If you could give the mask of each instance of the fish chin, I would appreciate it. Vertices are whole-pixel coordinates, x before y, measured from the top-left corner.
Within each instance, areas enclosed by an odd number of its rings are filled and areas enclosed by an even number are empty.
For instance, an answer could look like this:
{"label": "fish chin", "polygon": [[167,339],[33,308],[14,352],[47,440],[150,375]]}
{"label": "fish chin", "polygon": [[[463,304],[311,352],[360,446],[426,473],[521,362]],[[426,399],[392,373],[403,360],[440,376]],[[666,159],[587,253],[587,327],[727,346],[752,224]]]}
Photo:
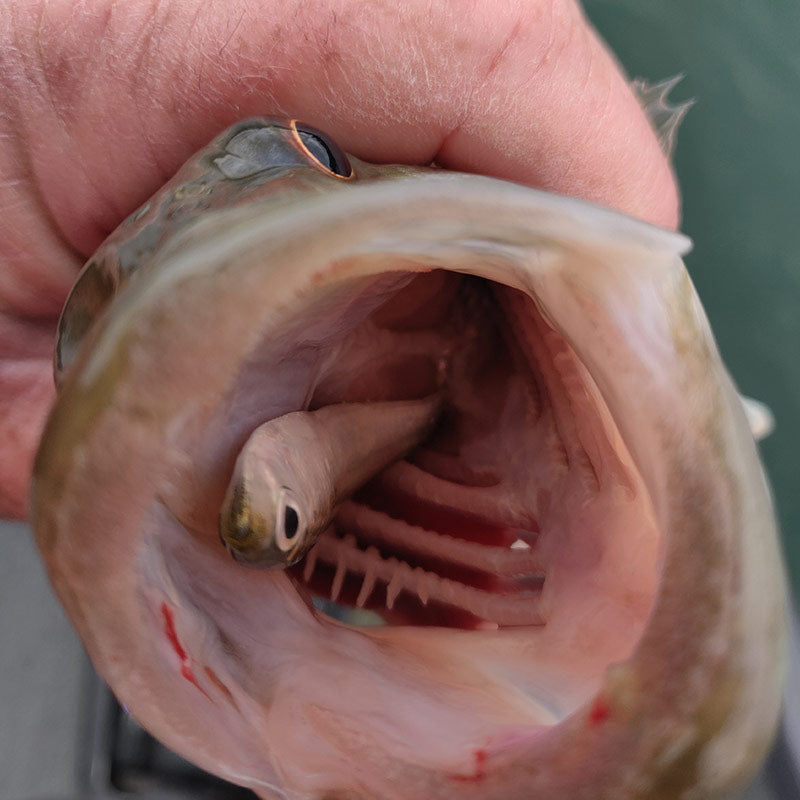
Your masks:
{"label": "fish chin", "polygon": [[[67,377],[38,458],[34,491],[35,529],[54,584],[102,675],[141,722],[183,756],[268,798],[667,798],[720,795],[751,774],[769,745],[779,708],[784,596],[773,513],[752,437],[682,262],[686,239],[586,204],[478,177],[432,173],[357,186],[260,215],[255,204],[216,213],[177,234],[159,253],[160,268],[122,293]],[[332,524],[304,560],[285,571],[259,571],[236,564],[218,540],[217,519],[237,453],[253,429],[282,413],[336,403],[415,399],[441,389],[446,399],[436,430],[404,459],[383,471],[340,506]]]}

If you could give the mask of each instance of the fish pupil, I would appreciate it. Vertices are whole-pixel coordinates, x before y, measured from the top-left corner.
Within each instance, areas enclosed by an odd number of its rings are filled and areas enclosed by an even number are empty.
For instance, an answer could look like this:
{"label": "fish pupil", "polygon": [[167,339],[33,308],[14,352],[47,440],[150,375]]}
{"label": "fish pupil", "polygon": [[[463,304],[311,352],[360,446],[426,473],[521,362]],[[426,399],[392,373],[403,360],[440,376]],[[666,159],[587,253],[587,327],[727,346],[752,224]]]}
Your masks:
{"label": "fish pupil", "polygon": [[302,124],[296,124],[295,129],[300,140],[311,156],[324,167],[338,176],[348,178],[352,173],[352,168],[346,156],[332,140],[325,134],[312,127]]}
{"label": "fish pupil", "polygon": [[293,539],[297,533],[299,525],[299,519],[296,511],[293,507],[286,505],[284,512],[284,535],[286,539]]}

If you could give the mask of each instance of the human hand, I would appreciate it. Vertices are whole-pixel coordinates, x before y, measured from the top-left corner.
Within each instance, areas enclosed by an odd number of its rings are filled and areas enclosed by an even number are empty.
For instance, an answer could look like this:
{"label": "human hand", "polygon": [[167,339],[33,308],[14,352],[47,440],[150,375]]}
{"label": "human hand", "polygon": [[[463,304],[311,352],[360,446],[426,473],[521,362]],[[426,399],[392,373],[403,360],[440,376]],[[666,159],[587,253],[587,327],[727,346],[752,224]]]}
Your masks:
{"label": "human hand", "polygon": [[186,158],[234,120],[253,114],[297,117],[328,132],[343,149],[367,161],[427,164],[492,175],[599,202],[671,228],[678,223],[678,198],[671,170],[627,82],[572,0],[532,0],[525,2],[360,3],[353,0],[209,0],[205,2],[32,0],[4,3],[0,26],[0,357],[0,516],[24,517],[33,457],[47,412],[53,401],[52,350],[58,313],[82,263],[116,225],[168,179]]}

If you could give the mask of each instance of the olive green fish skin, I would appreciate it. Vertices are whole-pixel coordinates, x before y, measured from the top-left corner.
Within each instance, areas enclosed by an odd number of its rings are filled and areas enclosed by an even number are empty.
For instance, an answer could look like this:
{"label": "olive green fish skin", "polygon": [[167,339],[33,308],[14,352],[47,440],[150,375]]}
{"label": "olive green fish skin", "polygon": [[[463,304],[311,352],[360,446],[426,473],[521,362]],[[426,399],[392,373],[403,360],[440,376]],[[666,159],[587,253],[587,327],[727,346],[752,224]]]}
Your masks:
{"label": "olive green fish skin", "polygon": [[[689,241],[607,210],[500,181],[433,170],[363,165],[300,135],[293,123],[250,119],[225,132],[104,243],[80,277],[62,316],[56,362],[59,395],[38,451],[32,497],[34,532],[51,581],[99,672],[142,724],[181,755],[265,798],[384,800],[703,800],[729,797],[760,765],[777,728],[785,657],[785,579],[768,487],[747,422],[682,261]],[[346,625],[316,611],[293,569],[244,569],[219,542],[219,515],[230,487],[229,542],[232,546],[260,491],[236,497],[235,462],[258,426],[310,409],[315,391],[342,403],[350,384],[380,386],[381,370],[370,358],[376,327],[347,349],[348,334],[404,301],[414,310],[394,318],[389,355],[400,340],[413,352],[420,318],[442,323],[430,340],[453,357],[447,412],[463,403],[462,430],[452,425],[459,457],[491,458],[500,478],[467,485],[458,471],[428,484],[416,512],[436,505],[483,524],[492,537],[523,527],[533,508],[542,522],[528,549],[541,551],[546,575],[540,599],[543,623],[477,628]],[[300,482],[321,493],[302,508],[334,508],[381,465],[357,472],[338,465]],[[381,590],[387,599],[395,575],[409,596],[421,588],[453,602],[474,589],[373,554],[373,565],[398,567]],[[402,520],[344,499],[365,530],[382,518],[390,533]],[[423,469],[405,463],[385,471],[405,478],[406,499]],[[450,554],[460,541],[452,530],[426,540]],[[485,372],[472,384],[470,352],[482,353]],[[369,553],[341,550],[328,572]],[[498,402],[470,428],[470,414],[488,399]],[[519,420],[485,447],[482,433]],[[439,317],[431,311],[431,297],[452,303]],[[327,433],[296,451],[305,455],[328,440]],[[401,530],[408,540],[421,535],[414,519]],[[480,602],[514,600],[502,593],[480,595]],[[506,350],[479,350],[484,341],[504,342]],[[256,149],[245,146],[251,131],[261,131]],[[453,452],[443,435],[438,459]],[[354,482],[324,488],[344,474]],[[423,398],[435,385],[403,395]]]}
{"label": "olive green fish skin", "polygon": [[296,124],[292,121],[252,118],[240,122],[225,131],[191,160],[153,197],[126,219],[105,241],[84,267],[67,300],[60,319],[54,360],[57,385],[76,356],[84,336],[116,294],[124,288],[134,275],[150,268],[153,254],[178,232],[210,212],[256,201],[264,203],[264,212],[269,213],[269,200],[280,206],[298,196],[334,190],[351,179],[366,176],[387,178],[415,171],[406,167],[389,168],[382,172],[353,159],[355,165],[347,176],[336,175],[314,161],[298,140]]}

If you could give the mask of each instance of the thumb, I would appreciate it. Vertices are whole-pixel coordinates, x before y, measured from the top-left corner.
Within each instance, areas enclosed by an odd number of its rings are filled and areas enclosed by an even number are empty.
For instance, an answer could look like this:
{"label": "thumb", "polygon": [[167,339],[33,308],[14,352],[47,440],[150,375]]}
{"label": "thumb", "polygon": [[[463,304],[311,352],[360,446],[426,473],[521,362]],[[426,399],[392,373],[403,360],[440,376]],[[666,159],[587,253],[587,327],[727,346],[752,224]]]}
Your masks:
{"label": "thumb", "polygon": [[425,0],[368,4],[355,0],[210,0],[204,3],[121,1],[102,14],[68,0],[57,0],[44,6],[35,26],[21,26],[16,32],[17,52],[30,62],[17,74],[36,77],[35,85],[10,87],[26,103],[12,103],[31,158],[32,171],[52,219],[74,249],[89,253],[127,212],[152,193],[191,153],[234,120],[253,114],[297,117],[328,132],[345,149],[366,160],[423,163],[433,160],[446,167],[495,175],[605,204],[658,224],[674,227],[678,219],[677,192],[670,166],[624,75],[573,0],[539,0],[474,3],[456,0],[432,4]]}

